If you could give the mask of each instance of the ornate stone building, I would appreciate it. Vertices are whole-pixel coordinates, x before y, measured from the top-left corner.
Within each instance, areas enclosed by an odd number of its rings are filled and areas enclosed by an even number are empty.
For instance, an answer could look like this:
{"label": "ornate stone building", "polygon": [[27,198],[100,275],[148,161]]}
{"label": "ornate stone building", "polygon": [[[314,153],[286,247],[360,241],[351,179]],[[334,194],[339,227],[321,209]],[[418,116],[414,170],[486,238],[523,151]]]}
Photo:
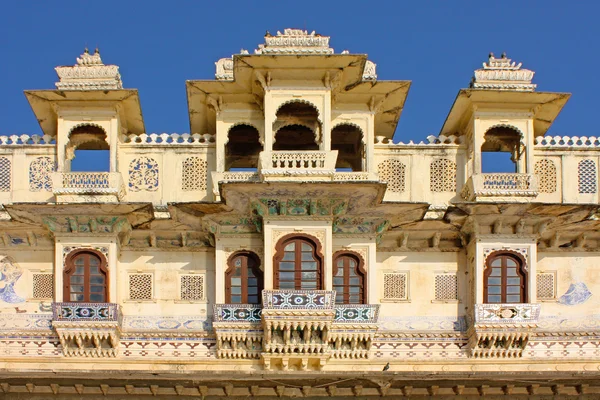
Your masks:
{"label": "ornate stone building", "polygon": [[191,134],[146,134],[137,91],[123,88],[117,65],[104,65],[98,52],[83,54],[74,66],[57,67],[56,89],[25,91],[44,135],[0,136],[0,255],[0,389],[4,398],[112,398],[309,397],[437,396],[441,398],[546,396],[592,398],[600,396],[600,313],[595,293],[600,292],[600,214],[598,202],[599,137],[545,137],[570,94],[537,91],[532,72],[507,58],[490,55],[466,89],[460,89],[439,134],[419,143],[392,141],[411,81],[378,81],[375,64],[363,54],[334,53],[326,36],[293,29],[267,36],[252,55],[246,51],[217,61],[215,80],[186,81]]}

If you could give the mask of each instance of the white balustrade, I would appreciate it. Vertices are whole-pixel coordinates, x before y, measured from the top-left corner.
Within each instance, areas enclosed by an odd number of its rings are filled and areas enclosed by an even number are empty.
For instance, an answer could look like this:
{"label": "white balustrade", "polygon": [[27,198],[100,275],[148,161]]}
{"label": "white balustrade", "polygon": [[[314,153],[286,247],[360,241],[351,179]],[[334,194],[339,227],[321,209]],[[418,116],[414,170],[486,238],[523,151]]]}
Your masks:
{"label": "white balustrade", "polygon": [[487,174],[475,174],[471,176],[463,188],[461,195],[466,201],[501,201],[505,198],[510,201],[520,198],[527,200],[535,198],[538,193],[538,178],[535,174],[513,173],[491,173]]}
{"label": "white balustrade", "polygon": [[259,172],[264,178],[275,177],[278,179],[284,179],[298,177],[308,177],[319,180],[332,180],[335,170],[335,164],[337,159],[338,151],[282,151],[262,152],[260,155],[260,165]]}
{"label": "white balustrade", "polygon": [[103,202],[112,202],[121,200],[125,195],[125,188],[122,177],[120,172],[76,172],[62,173],[58,172],[52,174],[53,190],[58,202],[88,202],[92,201]]}

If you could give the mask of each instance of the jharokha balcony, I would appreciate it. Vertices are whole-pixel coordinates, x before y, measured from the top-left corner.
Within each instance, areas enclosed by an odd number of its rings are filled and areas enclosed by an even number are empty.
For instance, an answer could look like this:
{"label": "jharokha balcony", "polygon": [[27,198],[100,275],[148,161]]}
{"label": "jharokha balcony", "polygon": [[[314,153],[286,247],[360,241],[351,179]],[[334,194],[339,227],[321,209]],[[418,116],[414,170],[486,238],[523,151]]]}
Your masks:
{"label": "jharokha balcony", "polygon": [[463,188],[461,195],[465,201],[492,202],[503,201],[504,198],[508,201],[531,201],[538,195],[538,179],[536,175],[523,173],[487,173],[485,174],[475,174],[470,177]]}
{"label": "jharokha balcony", "polygon": [[521,304],[475,304],[473,324],[469,331],[469,339],[468,346],[473,357],[480,358],[517,358],[522,356],[530,337],[530,333],[537,327],[540,311],[540,304],[535,304],[525,303]]}
{"label": "jharokha balcony", "polygon": [[122,315],[118,304],[110,303],[57,302],[52,304],[53,310],[52,325],[58,336],[65,356],[110,357],[117,356],[121,332]]}
{"label": "jharokha balcony", "polygon": [[83,202],[117,202],[123,199],[125,195],[125,186],[120,172],[58,172],[52,174],[53,193],[56,197],[56,202],[68,202],[72,203]]}
{"label": "jharokha balcony", "polygon": [[294,180],[299,177],[310,177],[311,180],[332,180],[335,173],[335,167],[338,154],[337,150],[331,151],[279,151],[263,152],[260,154],[259,173],[265,180]]}
{"label": "jharokha balcony", "polygon": [[334,305],[335,292],[319,290],[310,291],[294,290],[263,290],[263,305],[233,304],[215,304],[214,322],[213,326],[217,335],[217,355],[221,358],[262,358],[266,369],[319,370],[330,358],[359,359],[369,358],[372,342],[377,330],[379,305]]}

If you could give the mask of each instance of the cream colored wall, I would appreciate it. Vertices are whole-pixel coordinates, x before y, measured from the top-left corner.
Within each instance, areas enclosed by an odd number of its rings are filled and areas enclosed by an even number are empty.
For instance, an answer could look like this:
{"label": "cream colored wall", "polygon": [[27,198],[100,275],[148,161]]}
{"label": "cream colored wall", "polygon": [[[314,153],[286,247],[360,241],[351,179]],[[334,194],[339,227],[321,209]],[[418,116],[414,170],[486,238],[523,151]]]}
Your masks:
{"label": "cream colored wall", "polygon": [[[22,275],[16,282],[14,286],[15,293],[26,300],[26,302],[13,304],[4,302],[0,302],[0,313],[14,313],[16,306],[20,311],[25,310],[29,313],[40,313],[39,307],[42,300],[32,299],[33,293],[33,273],[45,273],[52,274],[54,267],[53,257],[54,253],[53,249],[39,250],[32,250],[29,248],[26,250],[15,248],[17,249],[4,249],[0,251],[1,255],[10,257],[22,270]],[[49,304],[52,300],[47,300],[44,302]]]}
{"label": "cream colored wall", "polygon": [[[466,275],[466,256],[464,252],[385,252],[377,254],[377,274],[370,279],[377,279],[378,301],[381,301],[380,315],[384,317],[415,316],[463,316],[465,312],[467,282]],[[383,300],[383,276],[384,272],[408,272],[408,300],[400,301]],[[457,273],[459,302],[439,302],[434,300],[435,275],[441,273]]]}
{"label": "cream colored wall", "polygon": [[[398,159],[405,165],[405,192],[396,192],[386,191],[384,201],[403,201],[426,202],[436,205],[447,204],[461,200],[459,194],[467,178],[466,173],[466,147],[457,145],[432,145],[376,144],[374,156],[375,169],[377,173],[379,164],[386,159]],[[432,162],[438,159],[447,159],[455,162],[457,167],[456,176],[456,192],[432,192],[430,184],[430,167]]]}
{"label": "cream colored wall", "polygon": [[[215,150],[214,145],[204,146],[171,146],[167,145],[163,146],[155,145],[149,146],[129,145],[121,144],[119,148],[118,169],[122,174],[127,193],[123,201],[136,202],[150,202],[165,205],[170,202],[205,201],[212,199],[212,181],[210,171],[215,170]],[[159,182],[157,190],[149,191],[145,190],[135,191],[129,189],[129,168],[131,161],[140,157],[150,157],[157,162],[159,169]],[[207,162],[206,189],[202,190],[182,191],[182,173],[184,159],[195,156]]]}
{"label": "cream colored wall", "polygon": [[537,272],[556,272],[556,288],[557,298],[566,293],[572,283],[584,282],[592,295],[585,303],[574,305],[565,305],[561,304],[556,301],[541,301],[541,317],[554,316],[569,318],[574,316],[595,315],[600,314],[600,255],[592,253],[580,252],[557,253],[547,252],[538,252]]}
{"label": "cream colored wall", "polygon": [[5,157],[9,159],[11,163],[11,191],[0,192],[0,203],[4,204],[14,202],[46,202],[54,200],[54,194],[50,191],[32,191],[30,188],[30,179],[29,175],[31,163],[39,157],[49,157],[56,162],[56,147],[53,145],[10,145],[8,146],[0,146],[0,157]]}
{"label": "cream colored wall", "polygon": [[[118,296],[124,314],[136,316],[143,315],[153,316],[164,315],[210,315],[215,301],[215,253],[211,251],[194,252],[144,251],[123,251],[118,262]],[[181,274],[204,274],[204,286],[205,299],[197,301],[186,301],[180,299],[180,291],[179,280]],[[153,300],[138,301],[129,299],[129,275],[133,273],[151,273],[153,277]]]}

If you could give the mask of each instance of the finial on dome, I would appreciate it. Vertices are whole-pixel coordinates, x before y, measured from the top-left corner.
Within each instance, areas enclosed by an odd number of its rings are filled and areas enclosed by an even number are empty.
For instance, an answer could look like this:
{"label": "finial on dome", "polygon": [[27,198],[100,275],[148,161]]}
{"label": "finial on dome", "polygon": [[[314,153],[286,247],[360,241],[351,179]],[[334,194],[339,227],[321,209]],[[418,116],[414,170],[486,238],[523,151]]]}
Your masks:
{"label": "finial on dome", "polygon": [[474,76],[469,87],[474,88],[494,90],[525,91],[534,91],[537,85],[531,83],[534,75],[534,71],[521,68],[522,63],[517,64],[507,57],[506,52],[503,52],[500,58],[495,58],[494,53],[489,53],[488,63],[483,62],[483,67],[474,71]]}

